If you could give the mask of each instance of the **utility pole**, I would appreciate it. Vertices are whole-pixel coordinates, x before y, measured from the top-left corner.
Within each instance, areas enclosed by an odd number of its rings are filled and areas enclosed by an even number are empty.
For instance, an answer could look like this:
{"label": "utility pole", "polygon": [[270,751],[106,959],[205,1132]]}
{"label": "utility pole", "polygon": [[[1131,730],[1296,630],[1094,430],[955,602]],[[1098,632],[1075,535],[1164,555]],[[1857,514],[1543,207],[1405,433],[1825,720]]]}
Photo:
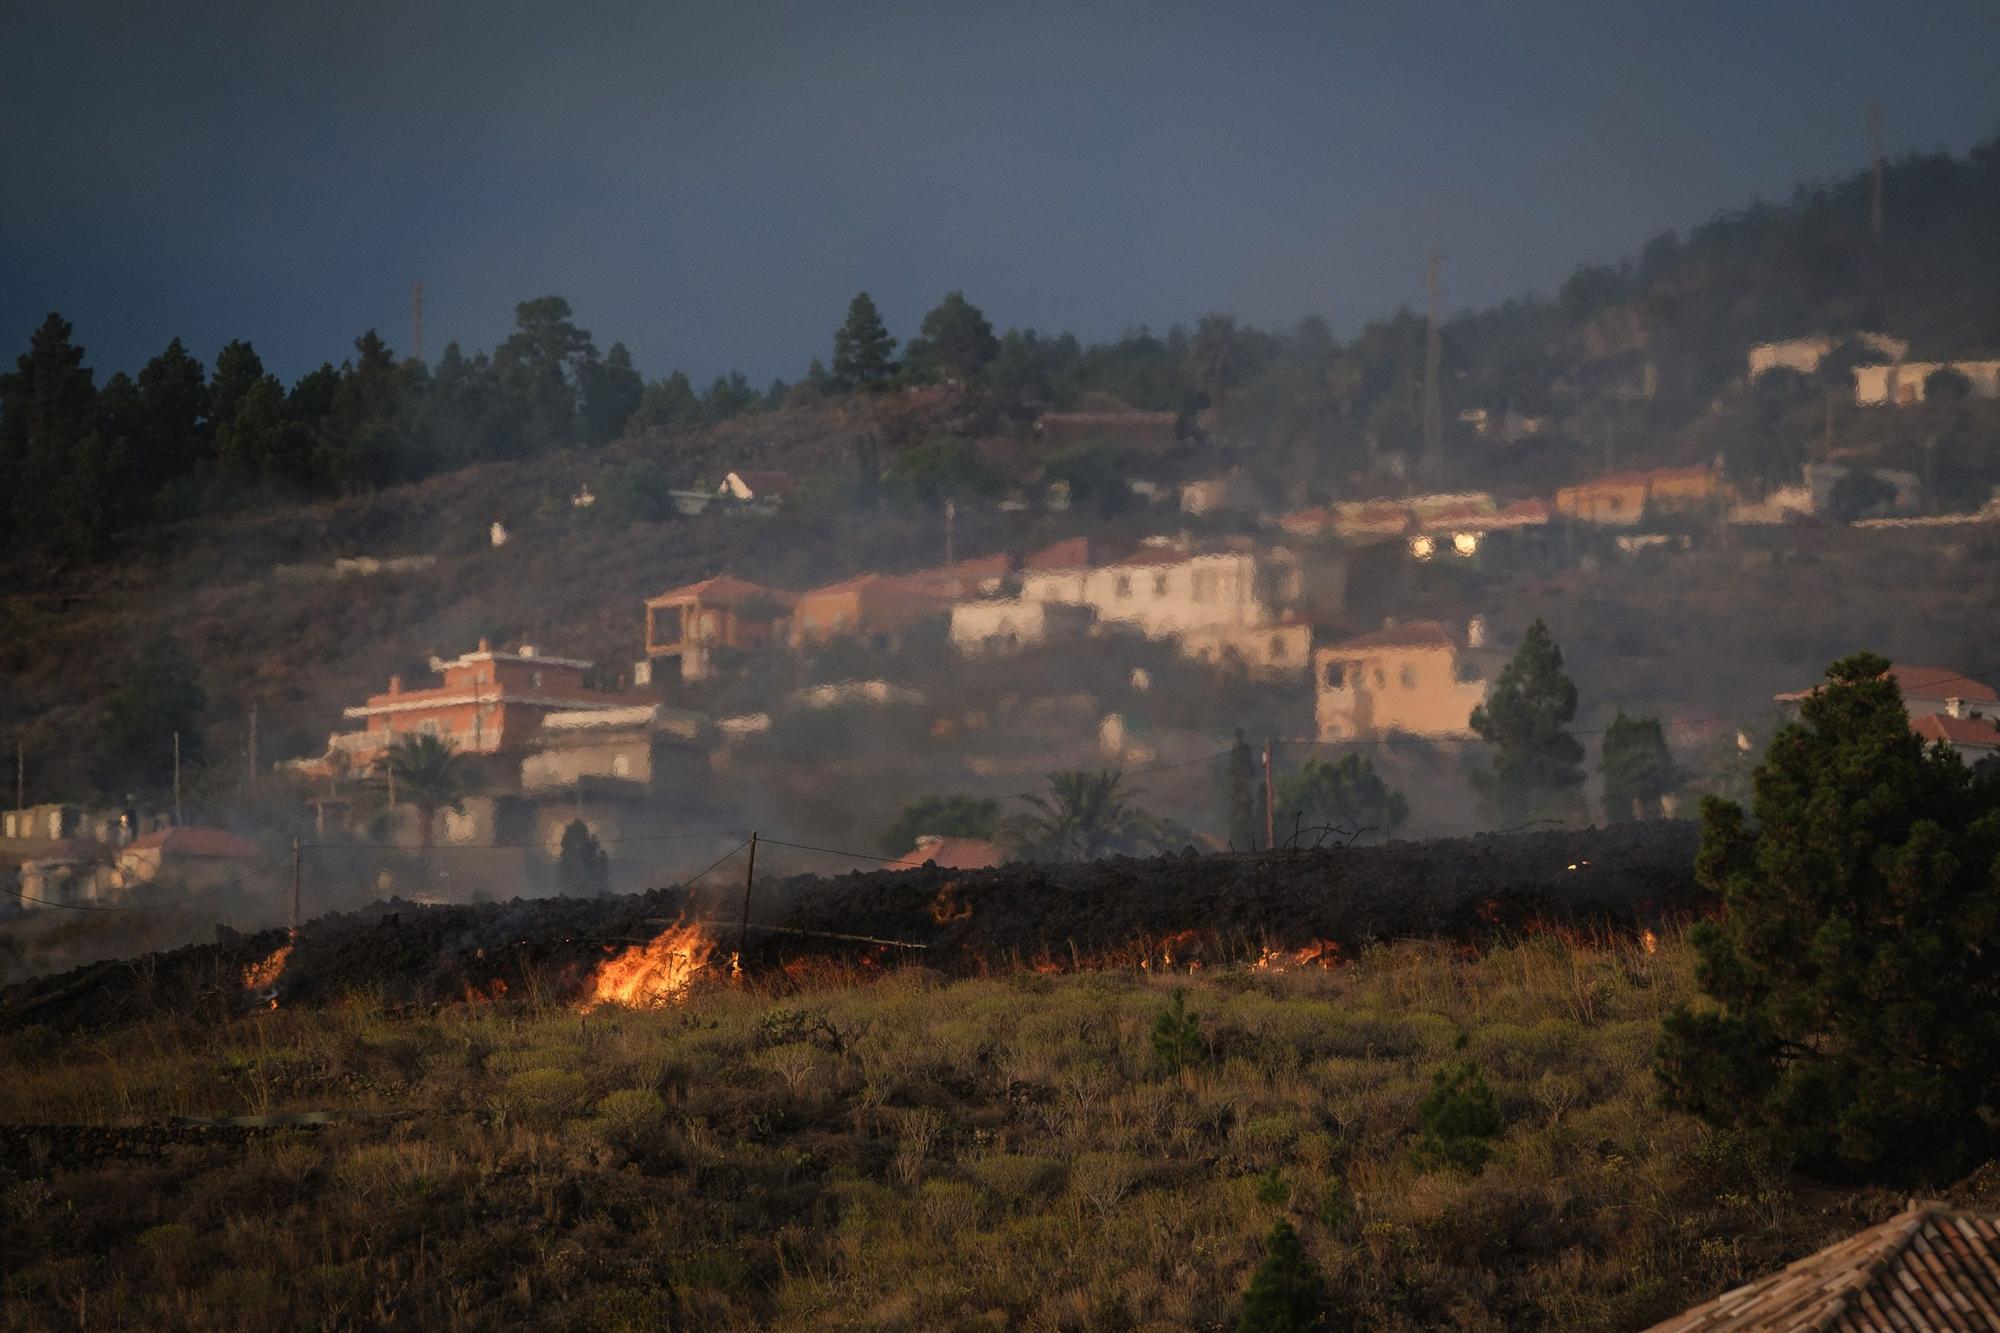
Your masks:
{"label": "utility pole", "polygon": [[258,755],[258,704],[254,699],[250,706],[246,754],[249,784],[254,789],[257,781],[259,768]]}
{"label": "utility pole", "polygon": [[747,935],[758,838],[758,834],[754,830],[749,843],[749,854],[743,899],[742,914],[736,956],[739,969],[747,944]]}
{"label": "utility pole", "polygon": [[424,361],[423,338],[423,282],[419,279],[411,282],[411,315],[412,359],[420,363]]}
{"label": "utility pole", "polygon": [[288,940],[296,942],[299,927],[302,872],[302,846],[300,838],[295,836],[292,851],[293,868]]}
{"label": "utility pole", "polygon": [[17,736],[16,793],[15,810],[20,811],[25,810],[25,765],[23,744]]}
{"label": "utility pole", "polygon": [[1879,243],[1883,228],[1883,170],[1881,132],[1881,107],[1879,102],[1870,101],[1868,110],[1871,144],[1871,233],[1874,240]]}
{"label": "utility pole", "polygon": [[173,784],[174,826],[179,827],[182,823],[182,812],[180,758],[180,733],[176,730],[173,734]]}
{"label": "utility pole", "polygon": [[945,540],[945,565],[955,564],[954,550],[955,501],[949,497],[944,502]]}
{"label": "utility pole", "polygon": [[1441,370],[1441,333],[1439,325],[1439,277],[1442,255],[1434,249],[1429,256],[1426,277],[1428,319],[1426,332],[1422,410],[1423,448],[1422,471],[1426,478],[1435,479],[1442,468],[1442,428],[1439,377]]}
{"label": "utility pole", "polygon": [[1276,741],[1268,739],[1263,752],[1263,761],[1265,786],[1266,824],[1266,851],[1275,850],[1275,825],[1273,763],[1273,751]]}

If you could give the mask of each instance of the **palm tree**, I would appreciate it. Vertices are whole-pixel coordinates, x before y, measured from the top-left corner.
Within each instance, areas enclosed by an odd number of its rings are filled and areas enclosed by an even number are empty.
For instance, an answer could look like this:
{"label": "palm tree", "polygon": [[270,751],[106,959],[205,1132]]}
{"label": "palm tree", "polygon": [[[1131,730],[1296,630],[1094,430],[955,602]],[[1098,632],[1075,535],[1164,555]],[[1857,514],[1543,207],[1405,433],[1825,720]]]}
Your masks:
{"label": "palm tree", "polygon": [[1118,770],[1097,771],[1068,770],[1049,774],[1047,794],[1026,793],[1021,797],[1035,812],[1010,818],[1003,832],[1025,858],[1047,860],[1090,860],[1112,851],[1155,847],[1162,842],[1159,821],[1128,803],[1140,791],[1123,788]]}
{"label": "palm tree", "polygon": [[464,798],[478,789],[478,774],[469,755],[459,752],[452,743],[430,734],[419,734],[394,741],[379,761],[396,793],[415,808],[419,818],[423,868],[428,879],[434,840],[436,814],[444,808],[462,814]]}

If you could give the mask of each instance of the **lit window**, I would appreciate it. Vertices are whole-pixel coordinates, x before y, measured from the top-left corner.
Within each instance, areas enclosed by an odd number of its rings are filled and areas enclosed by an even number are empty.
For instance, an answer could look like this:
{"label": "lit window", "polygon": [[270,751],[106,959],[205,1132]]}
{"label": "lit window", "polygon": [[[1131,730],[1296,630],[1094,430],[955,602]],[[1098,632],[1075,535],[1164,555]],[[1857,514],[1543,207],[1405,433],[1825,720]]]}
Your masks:
{"label": "lit window", "polygon": [[614,755],[612,762],[612,771],[615,776],[624,777],[630,774],[630,758],[624,754]]}

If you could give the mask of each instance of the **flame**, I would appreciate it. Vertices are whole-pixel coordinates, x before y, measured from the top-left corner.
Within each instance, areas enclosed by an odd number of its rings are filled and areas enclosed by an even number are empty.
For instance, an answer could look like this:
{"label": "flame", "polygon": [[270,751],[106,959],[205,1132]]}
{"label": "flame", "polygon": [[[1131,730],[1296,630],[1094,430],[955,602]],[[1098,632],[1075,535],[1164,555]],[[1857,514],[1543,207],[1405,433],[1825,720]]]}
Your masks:
{"label": "flame", "polygon": [[508,992],[509,988],[504,978],[492,978],[484,987],[474,984],[467,984],[463,1000],[469,1004],[491,1003],[503,998]]}
{"label": "flame", "polygon": [[966,919],[972,915],[972,905],[959,903],[956,898],[956,880],[948,880],[940,889],[929,908],[934,923],[942,925]]}
{"label": "flame", "polygon": [[275,950],[262,961],[244,967],[242,971],[242,986],[258,999],[267,1002],[265,1008],[274,1009],[278,1007],[276,987],[295,945],[289,942]]}
{"label": "flame", "polygon": [[1642,934],[1640,942],[1643,950],[1648,956],[1656,953],[1658,948],[1658,940],[1655,932],[1650,929],[1645,929]]}
{"label": "flame", "polygon": [[259,991],[272,990],[283,973],[294,946],[289,943],[281,946],[260,962],[244,967],[242,971],[242,984],[245,990]]}
{"label": "flame", "polygon": [[716,943],[701,926],[676,924],[645,945],[633,945],[602,963],[591,979],[588,995],[580,1007],[584,1012],[607,1003],[631,1007],[649,1007],[684,1001],[697,973],[706,967]]}
{"label": "flame", "polygon": [[1293,966],[1314,966],[1329,970],[1339,965],[1339,947],[1336,942],[1323,939],[1317,939],[1302,947],[1288,952],[1266,946],[1252,965],[1253,970],[1283,972]]}

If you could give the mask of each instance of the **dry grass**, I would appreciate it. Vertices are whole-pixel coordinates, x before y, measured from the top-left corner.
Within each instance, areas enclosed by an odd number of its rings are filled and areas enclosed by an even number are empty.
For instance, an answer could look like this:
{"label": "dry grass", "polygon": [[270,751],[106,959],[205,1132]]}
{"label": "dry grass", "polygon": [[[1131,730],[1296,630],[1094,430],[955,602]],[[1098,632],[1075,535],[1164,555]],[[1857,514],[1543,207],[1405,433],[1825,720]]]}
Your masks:
{"label": "dry grass", "polygon": [[[1228,1322],[1272,1220],[1288,1214],[1331,1279],[1335,1326],[1630,1328],[1648,1323],[1849,1229],[1692,1122],[1657,1109],[1647,1063],[1660,1012],[1689,993],[1687,950],[1535,937],[1472,960],[1428,943],[1385,946],[1340,969],[1013,977],[950,982],[917,970],[774,997],[715,984],[672,1010],[574,1012],[523,1005],[454,1006],[424,1018],[389,1017],[364,997],[336,1010],[267,1013],[219,1028],[163,1023],[91,1038],[14,1037],[0,1091],[0,1122],[130,1123],[177,1115],[332,1109],[418,1111],[417,1119],[274,1134],[243,1147],[177,1146],[158,1156],[60,1165],[26,1154],[2,1177],[7,1268],[0,1325],[363,1326],[391,1320],[430,1327],[1118,1328],[1211,1326]],[[1487,1072],[1508,1124],[1491,1165],[1477,1178],[1419,1172],[1408,1158],[1417,1107],[1435,1067],[1469,1053]],[[1176,1079],[1153,1076],[1149,1032],[1173,985],[1186,985],[1210,1058]]]}

